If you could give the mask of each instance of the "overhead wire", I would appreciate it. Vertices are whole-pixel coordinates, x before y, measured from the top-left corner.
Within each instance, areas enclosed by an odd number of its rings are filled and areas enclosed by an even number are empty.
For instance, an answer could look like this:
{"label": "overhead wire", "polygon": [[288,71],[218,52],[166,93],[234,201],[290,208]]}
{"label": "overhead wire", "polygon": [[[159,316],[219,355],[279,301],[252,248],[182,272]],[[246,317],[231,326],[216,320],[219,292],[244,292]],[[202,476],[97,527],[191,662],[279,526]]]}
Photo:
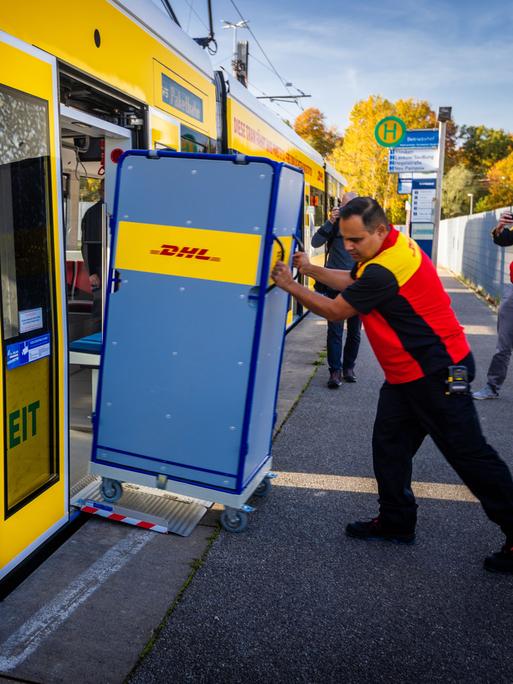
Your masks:
{"label": "overhead wire", "polygon": [[[234,1],[235,0],[229,0],[242,21],[246,24],[245,28],[247,29],[255,42],[264,56],[266,60],[270,66],[272,71],[278,78],[283,86],[287,91],[288,95],[295,95],[290,90],[286,82],[279,73],[273,64],[262,46],[256,37],[253,31],[249,25]],[[296,99],[296,105],[300,106]]]}
{"label": "overhead wire", "polygon": [[190,28],[190,24],[192,13],[193,5],[193,1],[192,1],[189,6],[189,12],[187,22],[187,27],[186,32],[189,33]]}
{"label": "overhead wire", "polygon": [[[287,115],[288,116],[292,116],[291,112],[286,109],[280,102],[273,101],[271,100],[272,104],[273,104],[283,110]],[[259,88],[253,83],[248,81],[248,85],[252,87],[255,90],[262,94],[263,96],[268,97],[267,93],[266,93]]]}
{"label": "overhead wire", "polygon": [[190,18],[191,11],[195,15],[202,25],[207,31],[210,31],[210,29],[203,20],[202,18],[194,8],[193,5],[193,0],[191,3],[189,0],[185,0],[186,4],[188,5],[190,10],[189,13],[189,20]]}

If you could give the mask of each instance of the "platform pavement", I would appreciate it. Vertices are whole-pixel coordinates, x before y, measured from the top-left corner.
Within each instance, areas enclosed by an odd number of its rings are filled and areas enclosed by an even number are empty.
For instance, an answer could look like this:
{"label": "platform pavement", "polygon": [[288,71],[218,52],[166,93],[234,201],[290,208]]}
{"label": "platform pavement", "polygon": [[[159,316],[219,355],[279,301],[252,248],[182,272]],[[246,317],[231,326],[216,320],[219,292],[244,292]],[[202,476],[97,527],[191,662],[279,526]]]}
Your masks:
{"label": "platform pavement", "polygon": [[[217,535],[220,506],[213,506],[189,538],[152,533],[117,523],[92,518],[0,604],[0,682],[16,681],[75,684],[116,684],[122,682],[135,665],[149,639],[209,548],[210,540]],[[325,342],[325,321],[309,315],[301,325],[294,328],[286,338],[278,403],[278,430],[312,377]],[[76,429],[71,430],[71,462],[70,475],[72,484],[86,474],[91,441],[89,429],[90,399],[90,370],[73,367],[71,381],[72,390],[71,423]]]}
{"label": "platform pavement", "polygon": [[[499,534],[427,439],[417,457],[413,473],[420,502],[418,541],[411,547],[353,541],[343,535],[345,521],[375,514],[376,504],[370,458],[370,431],[382,374],[364,338],[358,362],[358,383],[331,392],[326,388],[327,368],[321,365],[274,442],[274,468],[281,473],[269,498],[259,502],[245,534],[215,533],[215,513],[187,540],[147,534],[112,525],[107,534],[104,521],[91,521],[0,606],[0,664],[5,662],[5,635],[18,634],[19,646],[10,645],[11,660],[35,649],[10,672],[18,677],[41,682],[122,682],[169,607],[173,607],[145,656],[127,679],[132,684],[159,682],[512,682],[513,663],[511,598],[513,577],[487,574],[481,567],[482,557],[500,544]],[[446,277],[445,282],[462,323],[466,324],[478,364],[477,386],[481,385],[495,342],[494,312],[456,280]],[[500,401],[477,404],[488,438],[511,465],[513,379],[507,379]],[[289,339],[299,341],[299,358],[284,367],[284,378],[304,374],[298,393],[312,372],[312,362],[324,342],[324,323],[310,315]],[[117,562],[129,561],[95,590],[83,580],[90,566],[118,547]],[[52,613],[52,597],[68,590],[69,614]],[[189,585],[174,604],[194,558],[204,557]],[[54,633],[49,615],[61,621]],[[79,573],[82,581],[71,595]]]}

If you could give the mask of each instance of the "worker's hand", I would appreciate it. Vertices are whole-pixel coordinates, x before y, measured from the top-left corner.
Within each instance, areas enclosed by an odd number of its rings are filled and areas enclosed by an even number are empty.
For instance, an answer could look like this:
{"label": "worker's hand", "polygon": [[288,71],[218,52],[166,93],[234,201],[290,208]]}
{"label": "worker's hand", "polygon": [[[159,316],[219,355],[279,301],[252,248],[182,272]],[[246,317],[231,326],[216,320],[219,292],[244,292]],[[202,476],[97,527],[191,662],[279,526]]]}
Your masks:
{"label": "worker's hand", "polygon": [[310,264],[310,260],[306,253],[302,252],[296,252],[293,256],[293,266],[301,272],[299,273],[303,273],[305,269],[307,269]]}
{"label": "worker's hand", "polygon": [[337,222],[340,217],[340,207],[336,207],[331,210],[329,217],[329,221],[333,224]]}
{"label": "worker's hand", "polygon": [[90,284],[93,289],[97,289],[99,288],[101,283],[100,278],[97,274],[91,274],[89,277]]}
{"label": "worker's hand", "polygon": [[290,268],[282,261],[277,261],[271,273],[271,278],[273,279],[277,286],[285,290],[294,282]]}

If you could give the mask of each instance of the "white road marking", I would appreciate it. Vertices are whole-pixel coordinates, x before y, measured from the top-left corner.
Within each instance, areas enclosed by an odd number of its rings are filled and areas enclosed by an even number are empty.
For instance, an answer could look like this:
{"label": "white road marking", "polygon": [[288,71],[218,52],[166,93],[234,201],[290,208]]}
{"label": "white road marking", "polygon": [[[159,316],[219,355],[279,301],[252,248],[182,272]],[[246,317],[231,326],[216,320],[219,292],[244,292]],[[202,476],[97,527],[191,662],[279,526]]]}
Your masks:
{"label": "white road marking", "polygon": [[[334,475],[291,472],[281,472],[275,471],[279,477],[273,481],[273,486],[304,488],[331,491],[341,491],[361,493],[377,494],[377,484],[374,478],[339,476]],[[416,497],[421,498],[470,502],[477,502],[476,498],[470,492],[465,485],[421,482],[412,482],[412,488]]]}
{"label": "white road marking", "polygon": [[28,620],[4,642],[0,644],[0,671],[6,672],[12,670],[18,666],[34,653],[43,641],[52,635],[73,613],[84,602],[107,580],[118,571],[154,537],[151,533],[141,534],[140,530],[134,530],[124,539],[120,541],[73,581],[68,587],[61,592],[49,603],[42,608]]}
{"label": "white road marking", "polygon": [[496,326],[484,325],[464,325],[465,334],[470,335],[478,335],[497,336],[497,330]]}

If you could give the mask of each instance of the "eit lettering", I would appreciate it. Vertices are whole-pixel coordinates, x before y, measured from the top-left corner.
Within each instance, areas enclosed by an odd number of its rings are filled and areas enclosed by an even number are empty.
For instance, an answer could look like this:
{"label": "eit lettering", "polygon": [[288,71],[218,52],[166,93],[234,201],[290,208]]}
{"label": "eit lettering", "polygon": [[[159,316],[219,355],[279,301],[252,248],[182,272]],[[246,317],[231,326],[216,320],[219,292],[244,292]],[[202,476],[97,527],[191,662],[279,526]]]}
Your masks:
{"label": "eit lettering", "polygon": [[9,414],[8,418],[9,448],[14,448],[31,437],[34,437],[37,433],[37,412],[40,407],[39,400],[14,411]]}

